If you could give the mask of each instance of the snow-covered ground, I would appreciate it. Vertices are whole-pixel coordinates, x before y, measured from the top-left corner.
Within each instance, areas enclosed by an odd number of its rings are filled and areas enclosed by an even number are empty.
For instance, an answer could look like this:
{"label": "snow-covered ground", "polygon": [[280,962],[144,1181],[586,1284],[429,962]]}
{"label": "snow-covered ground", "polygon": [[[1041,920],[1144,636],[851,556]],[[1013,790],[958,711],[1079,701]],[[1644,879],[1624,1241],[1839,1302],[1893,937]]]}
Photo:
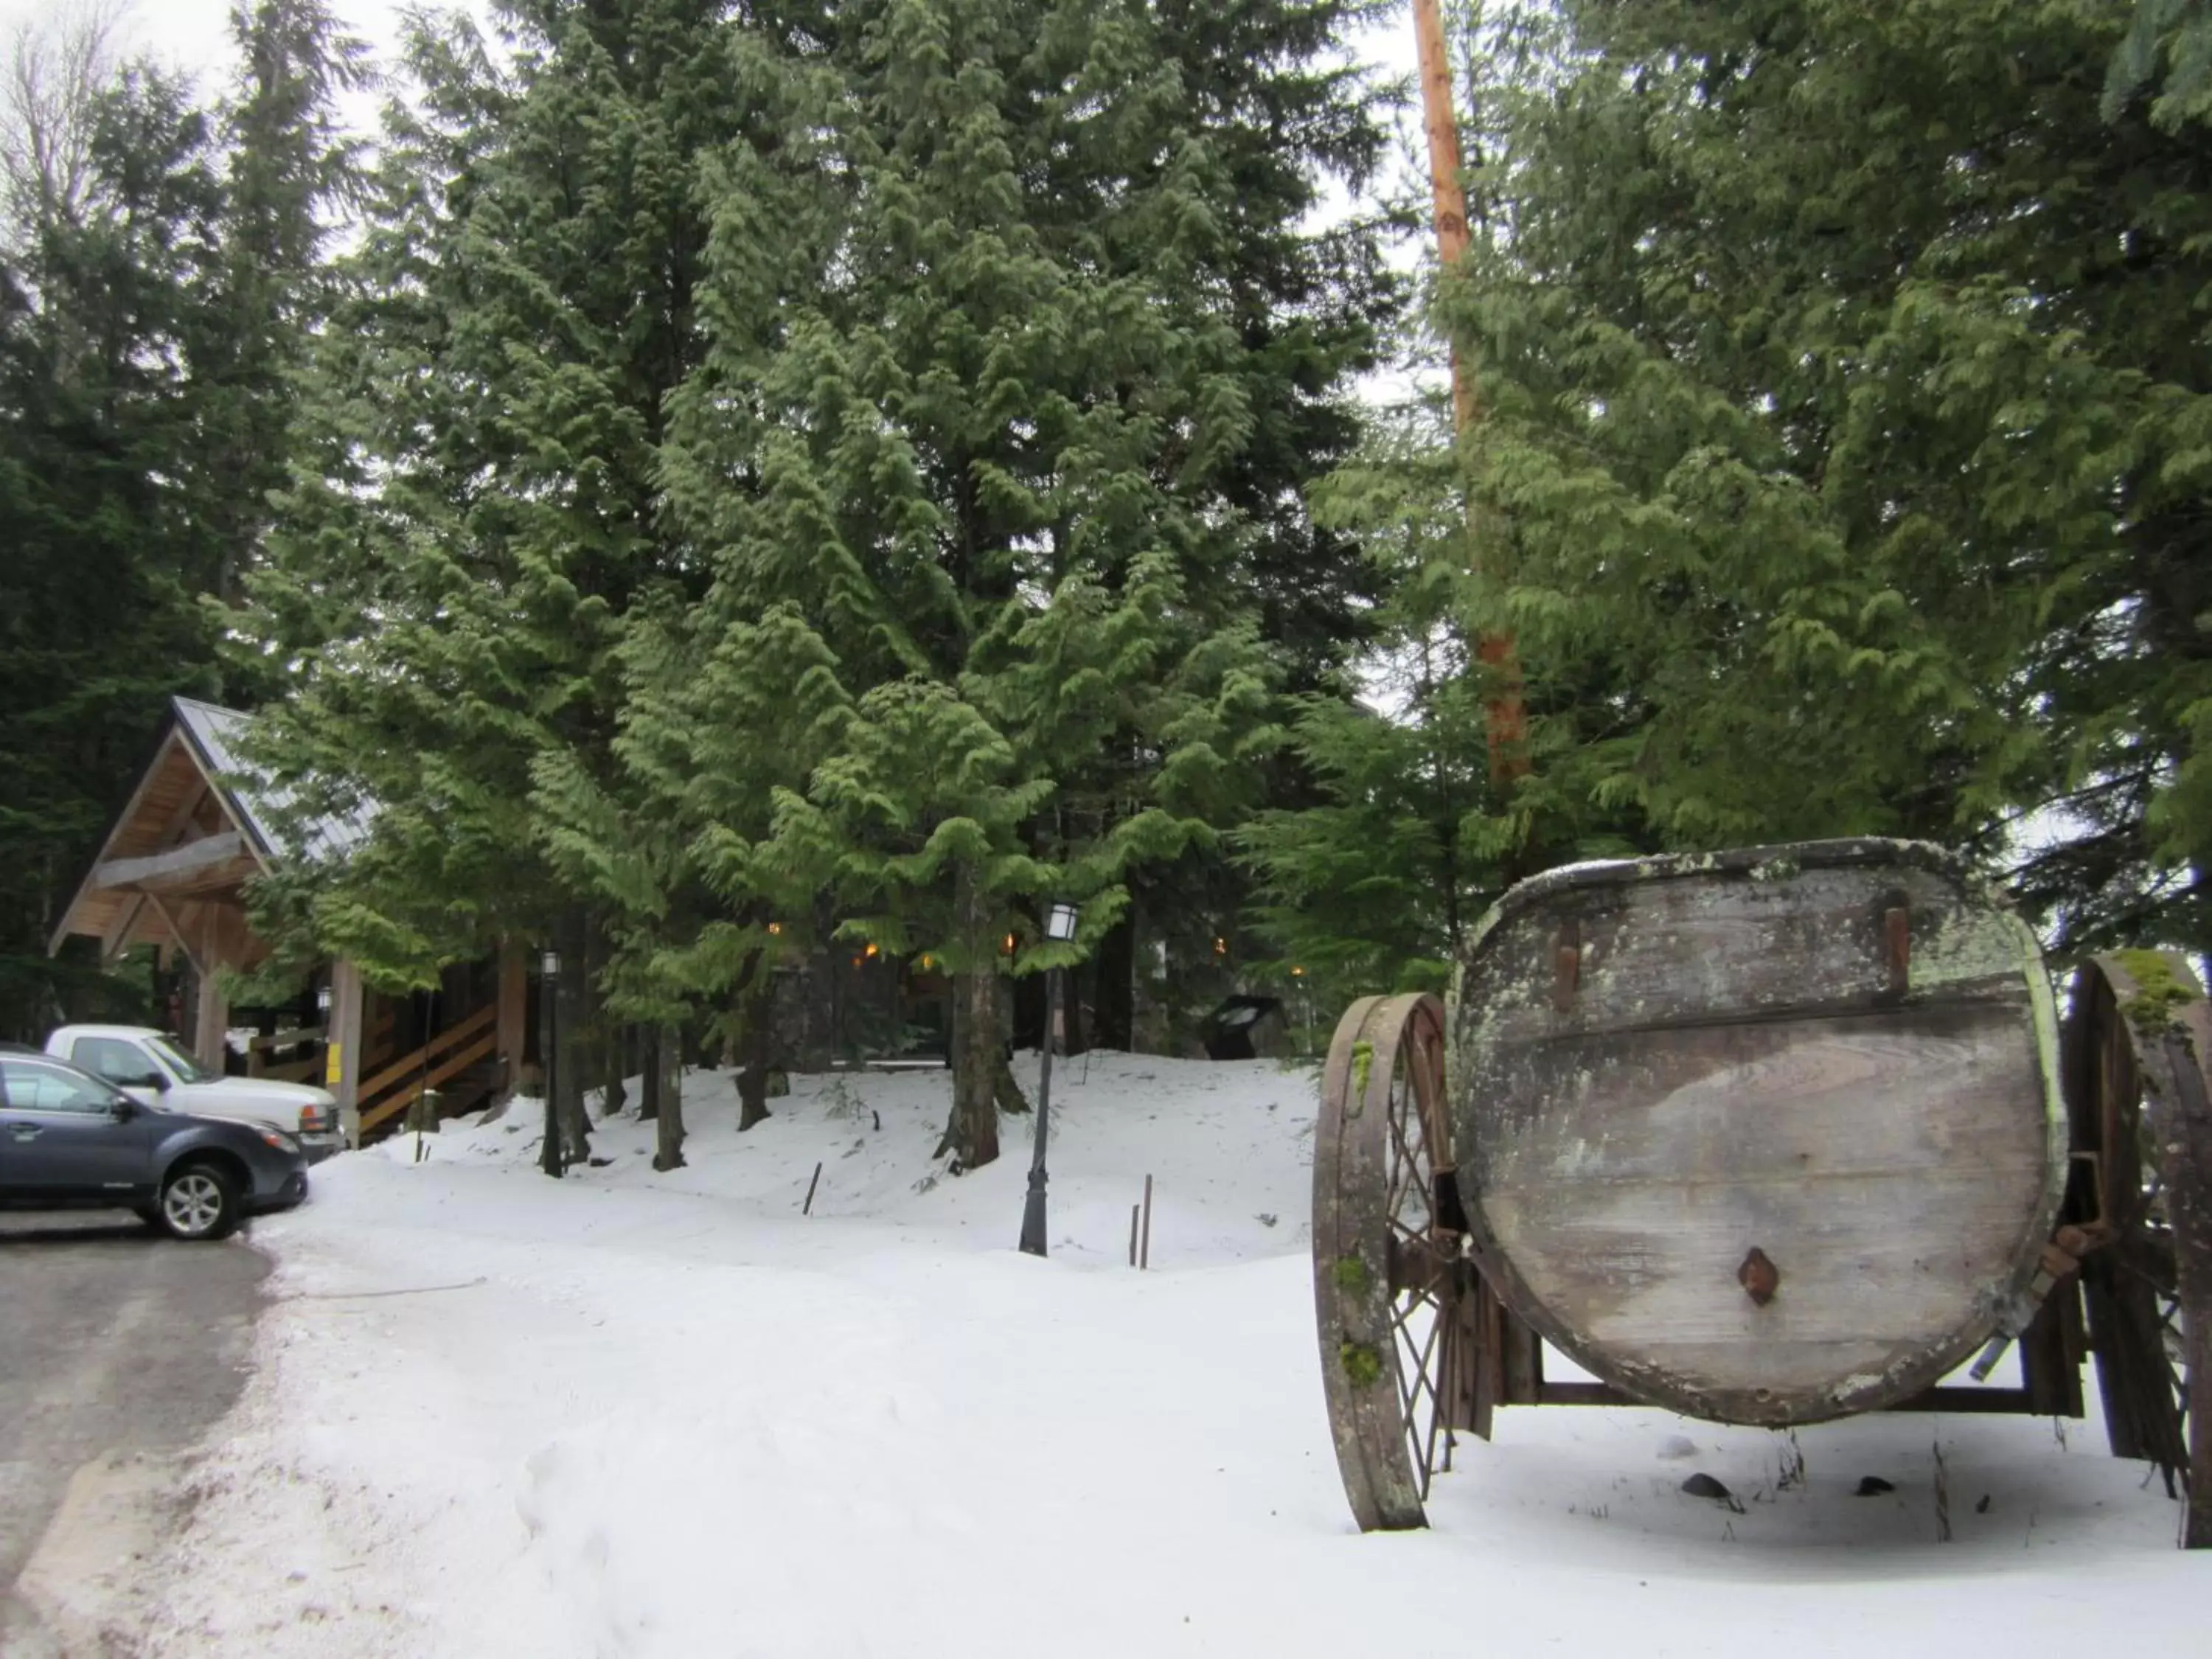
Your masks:
{"label": "snow-covered ground", "polygon": [[[313,1203],[255,1231],[277,1262],[258,1375],[198,1482],[197,1507],[150,1654],[428,1659],[1075,1656],[1537,1653],[1798,1659],[1835,1654],[2212,1651],[2202,1610],[2212,1562],[2173,1550],[2174,1506],[2141,1468],[2108,1458],[2098,1425],[1890,1415],[1778,1436],[1627,1410],[1510,1411],[1436,1487],[1427,1534],[1360,1537],[1350,1524],[1323,1419],[1305,1249],[1315,1075],[1307,1068],[1098,1054],[1055,1068],[1050,1259],[1017,1254],[1029,1125],[1008,1119],[1006,1156],[981,1172],[932,1181],[944,1077],[799,1078],[770,1121],[740,1137],[726,1079],[687,1078],[690,1169],[654,1175],[648,1124],[602,1123],[592,1167],[555,1183],[534,1170],[535,1117],[468,1124],[323,1164]],[[1126,1266],[1130,1209],[1148,1172],[1157,1178],[1150,1273]],[[1680,1491],[1693,1471],[1730,1487],[1742,1513]],[[1940,1446],[1954,1539],[1939,1544],[1934,1488]],[[1868,1474],[1896,1490],[1855,1497]]]}

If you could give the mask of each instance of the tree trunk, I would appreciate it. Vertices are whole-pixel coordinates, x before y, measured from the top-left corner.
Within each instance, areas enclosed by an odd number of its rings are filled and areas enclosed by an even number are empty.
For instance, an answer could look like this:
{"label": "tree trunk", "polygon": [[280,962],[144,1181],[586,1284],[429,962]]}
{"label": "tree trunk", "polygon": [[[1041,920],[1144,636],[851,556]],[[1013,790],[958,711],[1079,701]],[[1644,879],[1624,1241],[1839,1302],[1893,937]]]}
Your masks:
{"label": "tree trunk", "polygon": [[587,1002],[583,988],[589,953],[586,945],[589,930],[586,915],[580,906],[563,910],[557,927],[563,970],[556,981],[556,1012],[557,1027],[555,1104],[565,1162],[573,1166],[585,1163],[589,1154],[589,1123],[584,1103],[586,1043],[583,1030]]}
{"label": "tree trunk", "polygon": [[660,1112],[662,1075],[661,1058],[665,1043],[676,1042],[680,1052],[680,1034],[665,1033],[659,1027],[648,1024],[636,1028],[636,1046],[641,1073],[641,1095],[638,1115],[641,1121],[656,1121]]}
{"label": "tree trunk", "polygon": [[953,976],[954,998],[963,1011],[952,1064],[953,1099],[948,1125],[938,1152],[951,1152],[957,1168],[973,1170],[998,1158],[997,1073],[1005,1065],[1000,1035],[994,948],[987,901],[969,866],[963,865],[956,879],[956,902],[969,968]]}
{"label": "tree trunk", "polygon": [[603,1118],[611,1118],[623,1111],[628,1104],[626,1074],[630,1062],[632,1028],[621,1023],[609,1025],[606,1046],[607,1061]]}
{"label": "tree trunk", "polygon": [[664,1172],[686,1165],[681,1148],[685,1137],[681,1103],[681,1030],[678,1028],[647,1027],[643,1031],[645,1091],[656,1104],[656,1148],[652,1164],[656,1171]]}
{"label": "tree trunk", "polygon": [[1095,957],[1095,984],[1091,1024],[1085,1046],[1133,1052],[1136,908],[1133,902],[1101,941]]}
{"label": "tree trunk", "polygon": [[994,1094],[999,1109],[1006,1114],[1024,1115],[1030,1111],[1030,1106],[1014,1074],[1009,1060],[1002,1048],[996,1050],[996,1064],[994,1074]]}
{"label": "tree trunk", "polygon": [[1012,989],[1011,1041],[1015,1048],[1042,1048],[1046,1008],[1043,975],[1033,974],[1013,980]]}
{"label": "tree trunk", "polygon": [[738,1127],[742,1133],[770,1116],[767,1104],[769,1063],[774,1053],[773,1012],[775,980],[760,957],[756,957],[747,970],[750,979],[739,994],[738,1015],[740,1023],[739,1053],[744,1066],[739,1080],[740,1116]]}

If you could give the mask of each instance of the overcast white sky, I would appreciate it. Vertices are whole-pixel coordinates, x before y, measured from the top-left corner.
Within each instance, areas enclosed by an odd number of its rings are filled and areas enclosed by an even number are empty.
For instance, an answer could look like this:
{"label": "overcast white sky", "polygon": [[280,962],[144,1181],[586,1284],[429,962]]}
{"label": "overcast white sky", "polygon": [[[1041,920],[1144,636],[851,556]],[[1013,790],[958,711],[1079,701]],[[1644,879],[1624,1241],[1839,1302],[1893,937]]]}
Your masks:
{"label": "overcast white sky", "polygon": [[[212,81],[228,75],[230,61],[228,25],[232,0],[135,0],[125,15],[125,42]],[[1393,75],[1412,77],[1415,56],[1410,9],[1394,9],[1380,26],[1353,42],[1357,54]],[[396,48],[401,10],[408,0],[334,0],[334,9],[381,58],[388,59]],[[44,21],[77,4],[81,0],[0,0],[0,55],[20,24]],[[1417,110],[1401,112],[1399,151],[1402,159],[1389,176],[1408,181],[1425,176]],[[1395,402],[1429,376],[1394,368],[1370,377],[1364,394],[1377,402]],[[372,95],[356,99],[352,119],[363,129],[374,128],[380,99]],[[1349,200],[1332,186],[1316,212],[1324,222],[1348,210]],[[1394,261],[1410,265],[1425,246],[1425,237],[1395,249]],[[483,0],[469,0],[479,12],[487,9]]]}
{"label": "overcast white sky", "polygon": [[[228,24],[232,0],[137,0],[129,13],[128,38],[167,60],[196,71],[222,73],[228,64]],[[398,18],[404,0],[335,0],[335,9],[382,55],[390,53],[397,40]],[[1361,53],[1399,73],[1413,72],[1413,42],[1409,13],[1395,12],[1386,25],[1360,40]],[[20,21],[44,18],[68,7],[72,0],[0,0],[0,35],[11,35]]]}
{"label": "overcast white sky", "polygon": [[[219,70],[227,63],[230,0],[137,0],[130,10],[126,30],[130,40],[177,64],[199,71]],[[383,52],[395,40],[400,0],[338,0],[336,9],[361,34]],[[42,19],[70,8],[70,0],[0,0],[0,23],[9,35],[21,21]]]}

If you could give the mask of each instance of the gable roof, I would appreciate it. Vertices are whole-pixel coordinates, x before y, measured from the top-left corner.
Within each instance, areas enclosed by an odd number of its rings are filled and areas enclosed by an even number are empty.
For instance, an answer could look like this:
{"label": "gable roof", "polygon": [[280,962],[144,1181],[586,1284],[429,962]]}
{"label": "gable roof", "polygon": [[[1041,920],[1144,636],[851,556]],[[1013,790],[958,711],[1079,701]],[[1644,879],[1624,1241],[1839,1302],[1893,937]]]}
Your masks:
{"label": "gable roof", "polygon": [[284,817],[296,809],[297,794],[242,757],[242,739],[253,723],[252,714],[178,696],[173,699],[173,715],[196,747],[210,780],[226,793],[235,816],[256,842],[262,863],[293,852],[313,863],[341,856],[368,836],[374,808],[365,805],[350,816],[325,815],[310,818],[298,828],[299,847],[290,848],[282,826]]}
{"label": "gable roof", "polygon": [[100,938],[111,955],[142,940],[173,939],[176,928],[162,896],[199,903],[234,896],[238,884],[281,860],[340,858],[368,835],[374,809],[312,818],[289,834],[283,824],[297,797],[241,754],[252,715],[181,696],[172,700],[171,716],[155,753],[49,939],[50,953],[72,934]]}

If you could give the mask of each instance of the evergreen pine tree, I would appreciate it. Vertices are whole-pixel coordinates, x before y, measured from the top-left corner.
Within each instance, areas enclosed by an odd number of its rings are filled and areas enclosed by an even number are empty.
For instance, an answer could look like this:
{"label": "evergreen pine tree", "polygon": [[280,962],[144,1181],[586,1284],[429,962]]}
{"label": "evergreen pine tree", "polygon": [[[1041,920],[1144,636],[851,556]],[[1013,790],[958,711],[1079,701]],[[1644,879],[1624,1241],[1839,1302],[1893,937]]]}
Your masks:
{"label": "evergreen pine tree", "polygon": [[2197,126],[2162,131],[2140,100],[2100,117],[2106,72],[2128,23],[2124,11],[1982,3],[1936,7],[1568,4],[1557,37],[1516,8],[1491,34],[1480,191],[1488,233],[1445,312],[1478,360],[1486,416],[1468,447],[1486,561],[1474,615],[1520,632],[1533,684],[1596,659],[1607,672],[1567,736],[1583,799],[1632,806],[1655,836],[1685,846],[1859,832],[1913,835],[1966,845],[2007,866],[2069,944],[2136,936],[2191,944],[2208,938],[2202,873],[2212,833],[2200,748],[2206,685],[2201,538],[2208,365],[2197,316],[2211,156]]}
{"label": "evergreen pine tree", "polygon": [[[999,979],[1078,956],[1125,912],[1131,871],[1205,845],[1249,797],[1275,731],[1271,688],[1289,665],[1251,614],[1269,572],[1293,588],[1289,544],[1342,555],[1281,499],[1298,477],[1289,450],[1326,424],[1370,336],[1347,290],[1382,303],[1296,228],[1318,170],[1371,155],[1371,127],[1351,82],[1314,67],[1341,11],[1260,8],[1231,19],[1181,6],[1138,12],[1072,0],[889,0],[842,11],[827,61],[787,75],[780,143],[732,158],[710,261],[714,346],[683,405],[672,495],[715,555],[720,602],[737,622],[785,607],[812,633],[849,706],[833,750],[779,794],[768,831],[726,826],[757,865],[832,872],[848,936],[940,961],[956,980],[955,1091],[945,1147],[969,1167],[995,1156],[1001,1036]],[[1034,907],[1060,895],[1087,901],[1076,947],[1034,939]],[[775,329],[757,325],[768,294],[790,295]]]}
{"label": "evergreen pine tree", "polygon": [[192,368],[210,329],[222,196],[209,121],[179,80],[133,64],[65,104],[82,129],[46,133],[47,144],[75,154],[68,185],[14,201],[12,246],[0,256],[0,522],[7,525],[6,603],[0,605],[0,763],[10,781],[0,822],[10,855],[0,874],[0,1033],[33,1038],[64,1012],[118,1007],[143,1016],[144,993],[104,979],[93,951],[71,948],[58,963],[46,960],[47,937],[148,755],[173,693],[214,690],[212,639],[194,603],[214,570],[213,538],[195,508],[192,450],[207,403]]}
{"label": "evergreen pine tree", "polygon": [[[416,96],[390,105],[360,246],[339,272],[347,291],[314,366],[321,401],[313,437],[319,461],[283,498],[283,532],[251,584],[252,644],[285,668],[283,702],[259,733],[258,757],[296,783],[303,812],[374,805],[373,833],[343,865],[265,884],[258,902],[262,924],[297,951],[339,950],[387,985],[428,984],[443,963],[480,951],[502,933],[560,938],[569,963],[583,962],[590,884],[573,887],[548,854],[550,815],[532,796],[538,765],[555,792],[610,781],[625,623],[640,594],[700,580],[697,555],[662,513],[659,473],[666,404],[699,355],[693,295],[706,227],[696,200],[698,163],[742,127],[722,8],[706,0],[647,0],[617,9],[568,0],[512,0],[496,13],[508,50],[497,58],[466,19],[417,17],[406,56]],[[562,1103],[572,1144],[584,1130],[580,1096]]]}

